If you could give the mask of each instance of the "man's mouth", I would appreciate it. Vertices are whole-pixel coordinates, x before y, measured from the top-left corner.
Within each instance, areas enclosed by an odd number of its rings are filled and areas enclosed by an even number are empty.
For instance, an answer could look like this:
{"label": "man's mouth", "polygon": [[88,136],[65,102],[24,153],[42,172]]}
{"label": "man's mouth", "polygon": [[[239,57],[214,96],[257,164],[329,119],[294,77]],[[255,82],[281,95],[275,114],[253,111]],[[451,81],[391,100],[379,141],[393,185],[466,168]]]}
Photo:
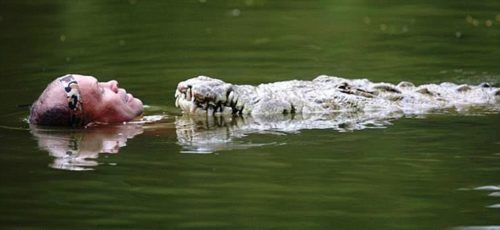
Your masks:
{"label": "man's mouth", "polygon": [[133,96],[129,93],[128,92],[125,96],[125,100],[127,103],[131,101],[133,98]]}
{"label": "man's mouth", "polygon": [[124,89],[119,88],[121,89],[120,90],[122,93],[121,92],[122,96],[121,94],[122,100],[126,103],[127,103],[131,101],[132,101],[133,97],[133,95],[129,93],[126,93],[128,92]]}

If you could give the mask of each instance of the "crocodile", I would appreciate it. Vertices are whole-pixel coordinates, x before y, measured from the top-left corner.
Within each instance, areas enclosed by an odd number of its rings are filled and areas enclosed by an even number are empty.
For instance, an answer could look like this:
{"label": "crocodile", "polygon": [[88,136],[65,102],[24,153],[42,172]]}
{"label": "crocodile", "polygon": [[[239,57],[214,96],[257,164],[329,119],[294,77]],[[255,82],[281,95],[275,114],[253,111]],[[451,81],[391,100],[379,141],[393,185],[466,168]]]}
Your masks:
{"label": "crocodile", "polygon": [[453,110],[459,112],[468,111],[474,108],[484,108],[488,110],[500,111],[500,89],[487,83],[482,83],[478,85],[460,84],[445,82],[438,84],[428,84],[416,85],[410,82],[404,81],[397,84],[372,82],[366,79],[349,79],[333,76],[321,75],[312,80],[293,80],[262,84],[256,86],[231,84],[218,79],[205,76],[200,76],[183,81],[178,84],[175,93],[175,105],[188,114],[200,114],[214,116],[227,114],[238,115],[249,115],[253,117],[281,114],[329,114],[343,112],[363,112],[364,114],[377,113],[377,117],[394,114],[410,115],[415,114],[423,114],[435,111]]}

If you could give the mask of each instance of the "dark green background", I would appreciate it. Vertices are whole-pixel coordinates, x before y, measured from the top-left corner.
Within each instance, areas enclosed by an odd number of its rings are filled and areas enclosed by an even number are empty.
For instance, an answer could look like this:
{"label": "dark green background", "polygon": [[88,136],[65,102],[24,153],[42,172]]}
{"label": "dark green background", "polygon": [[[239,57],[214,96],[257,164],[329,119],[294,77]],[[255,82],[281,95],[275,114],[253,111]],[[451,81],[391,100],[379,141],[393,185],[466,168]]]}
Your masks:
{"label": "dark green background", "polygon": [[58,76],[68,73],[92,74],[102,80],[114,79],[147,104],[161,109],[149,113],[167,113],[171,122],[180,113],[173,106],[176,83],[193,76],[206,75],[241,85],[292,79],[311,79],[321,74],[388,82],[411,81],[417,84],[446,81],[474,84],[485,82],[496,84],[500,81],[500,1],[485,1],[389,1],[228,0],[128,1],[28,1],[0,0],[0,126],[0,227],[8,229],[17,228],[80,228],[247,229],[443,229],[461,226],[479,226],[500,225],[500,210],[488,206],[500,203],[500,198],[487,195],[492,191],[466,190],[481,186],[500,184],[500,129],[499,114],[436,114],[419,118],[400,119],[384,129],[372,129],[343,133],[332,130],[308,130],[288,135],[253,134],[241,139],[243,143],[270,142],[282,144],[238,150],[222,150],[215,154],[201,155],[181,153],[173,128],[164,135],[140,135],[129,141],[118,155],[101,155],[94,171],[78,172],[59,171],[46,166],[53,160],[45,151],[39,149],[24,120],[29,112],[17,105],[32,103],[48,83]]}

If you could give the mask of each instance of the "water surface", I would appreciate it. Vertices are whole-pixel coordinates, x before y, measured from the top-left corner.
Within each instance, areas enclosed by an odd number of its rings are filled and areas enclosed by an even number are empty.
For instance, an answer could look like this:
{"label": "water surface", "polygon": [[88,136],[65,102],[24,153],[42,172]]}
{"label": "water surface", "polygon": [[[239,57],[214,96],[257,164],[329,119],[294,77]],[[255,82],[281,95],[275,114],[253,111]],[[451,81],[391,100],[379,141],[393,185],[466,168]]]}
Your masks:
{"label": "water surface", "polygon": [[[487,82],[498,85],[500,78],[500,2],[496,1],[280,1],[253,0],[231,1],[218,0],[194,1],[19,1],[5,0],[0,2],[0,103],[2,107],[0,114],[0,227],[10,229],[110,228],[227,229],[484,229],[500,225],[499,209],[500,115],[495,112],[476,111],[464,114],[446,111],[420,116],[386,120],[369,128],[351,129],[342,126],[330,128],[307,128],[295,130],[269,129],[264,132],[238,132],[239,120],[232,122],[210,121],[189,123],[174,106],[174,92],[177,82],[202,74],[238,84],[253,84],[293,79],[312,79],[321,74],[389,82],[411,81],[417,84],[447,81],[472,84]],[[160,122],[98,128],[82,132],[62,129],[32,130],[25,121],[29,109],[18,105],[31,104],[50,80],[67,73],[91,74],[102,80],[117,79],[121,85],[145,102],[148,116],[162,115]]]}

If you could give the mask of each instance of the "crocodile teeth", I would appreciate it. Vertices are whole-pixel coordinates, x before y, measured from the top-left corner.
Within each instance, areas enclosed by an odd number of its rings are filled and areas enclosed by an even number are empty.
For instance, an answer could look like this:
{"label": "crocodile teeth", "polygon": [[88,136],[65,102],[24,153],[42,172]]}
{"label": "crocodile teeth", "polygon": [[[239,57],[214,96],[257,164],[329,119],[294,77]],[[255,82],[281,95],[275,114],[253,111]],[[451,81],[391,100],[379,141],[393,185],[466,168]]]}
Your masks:
{"label": "crocodile teeth", "polygon": [[234,93],[231,91],[228,96],[227,99],[228,102],[231,103],[233,102],[234,97]]}
{"label": "crocodile teeth", "polygon": [[216,95],[215,102],[217,103],[221,102],[225,102],[227,99],[225,94],[220,94],[222,95]]}
{"label": "crocodile teeth", "polygon": [[228,86],[221,90],[213,90],[202,87],[202,88],[189,84],[178,86],[175,92],[175,106],[180,108],[187,113],[213,115],[227,113],[232,113],[236,114],[241,112],[243,108],[243,103],[239,101],[238,94],[234,93],[232,87]]}
{"label": "crocodile teeth", "polygon": [[194,97],[190,97],[190,100],[187,100],[191,102],[190,107],[191,108],[190,111],[191,113],[195,113],[197,107],[195,102],[195,98]]}
{"label": "crocodile teeth", "polygon": [[192,88],[188,86],[187,90],[186,91],[185,93],[184,91],[185,99],[189,101],[195,98],[193,96]]}
{"label": "crocodile teeth", "polygon": [[180,93],[178,90],[176,90],[175,95],[175,107],[179,107],[179,103]]}

